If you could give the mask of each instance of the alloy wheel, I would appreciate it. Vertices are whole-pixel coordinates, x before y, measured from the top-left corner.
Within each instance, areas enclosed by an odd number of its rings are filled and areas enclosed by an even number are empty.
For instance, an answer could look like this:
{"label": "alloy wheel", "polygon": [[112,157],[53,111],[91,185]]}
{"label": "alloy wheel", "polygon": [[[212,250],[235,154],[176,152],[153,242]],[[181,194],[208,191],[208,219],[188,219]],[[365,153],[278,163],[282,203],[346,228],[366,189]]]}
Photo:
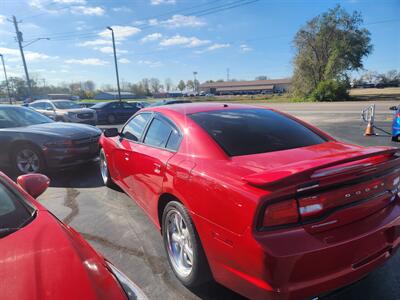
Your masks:
{"label": "alloy wheel", "polygon": [[16,161],[17,167],[19,171],[25,174],[38,172],[40,168],[40,160],[38,155],[33,150],[29,149],[24,149],[20,151],[19,151],[16,156]]}
{"label": "alloy wheel", "polygon": [[192,270],[193,264],[193,251],[191,238],[189,232],[189,230],[185,221],[181,214],[178,210],[173,209],[168,212],[166,218],[167,224],[166,228],[167,232],[167,251],[171,262],[174,269],[180,276],[185,277],[189,276]]}
{"label": "alloy wheel", "polygon": [[108,180],[108,168],[106,159],[105,154],[103,150],[101,150],[100,155],[100,169],[102,178],[104,183],[107,184]]}

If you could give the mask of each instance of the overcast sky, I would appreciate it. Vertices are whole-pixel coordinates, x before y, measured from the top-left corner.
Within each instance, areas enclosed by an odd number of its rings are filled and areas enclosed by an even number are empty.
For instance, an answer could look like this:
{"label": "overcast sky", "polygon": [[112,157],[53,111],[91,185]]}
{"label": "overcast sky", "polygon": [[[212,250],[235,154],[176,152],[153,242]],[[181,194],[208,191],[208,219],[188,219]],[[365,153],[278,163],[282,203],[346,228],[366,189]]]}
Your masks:
{"label": "overcast sky", "polygon": [[348,11],[359,10],[364,18],[365,25],[371,32],[374,51],[365,61],[365,68],[382,72],[392,69],[400,69],[400,0],[366,1],[359,0],[339,1],[327,1],[210,0],[19,0],[0,0],[0,53],[4,54],[10,76],[23,76],[22,63],[15,37],[14,25],[7,20],[14,15],[21,21],[19,25],[26,43],[38,38],[51,38],[33,43],[25,48],[28,67],[33,76],[46,79],[48,83],[68,82],[92,79],[99,85],[115,82],[111,38],[111,33],[105,27],[110,25],[114,28],[117,42],[120,76],[124,81],[135,82],[144,77],[171,78],[175,83],[180,79],[192,79],[193,71],[197,71],[199,80],[225,79],[228,67],[232,79],[253,79],[258,75],[266,75],[271,78],[289,77],[292,72],[291,62],[294,54],[291,42],[296,32],[306,21],[339,3]]}

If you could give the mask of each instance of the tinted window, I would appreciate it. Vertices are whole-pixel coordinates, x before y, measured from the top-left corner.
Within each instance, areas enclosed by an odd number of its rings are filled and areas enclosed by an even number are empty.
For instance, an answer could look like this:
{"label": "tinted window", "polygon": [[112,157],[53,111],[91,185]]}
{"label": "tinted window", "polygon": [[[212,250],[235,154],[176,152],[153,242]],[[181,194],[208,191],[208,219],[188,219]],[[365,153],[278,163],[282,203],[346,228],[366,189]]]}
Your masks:
{"label": "tinted window", "polygon": [[148,113],[144,113],[136,116],[125,126],[122,133],[125,138],[135,141],[138,141],[143,133],[147,123],[149,120],[151,116],[152,115]]}
{"label": "tinted window", "polygon": [[145,138],[144,143],[145,143],[152,146],[161,147],[165,147],[168,140],[170,136],[172,130],[171,126],[160,120],[155,118],[150,125]]}
{"label": "tinted window", "polygon": [[26,224],[31,218],[34,210],[27,206],[23,204],[17,195],[15,194],[2,183],[0,181],[0,238],[15,231]]}
{"label": "tinted window", "polygon": [[122,107],[126,109],[134,109],[136,108],[136,104],[132,103],[128,103],[124,102],[123,104],[122,102]]}
{"label": "tinted window", "polygon": [[120,104],[116,102],[112,103],[107,106],[107,108],[116,109],[120,107]]}
{"label": "tinted window", "polygon": [[105,106],[109,103],[105,102],[100,102],[95,104],[91,107],[94,108],[100,108],[107,107]]}
{"label": "tinted window", "polygon": [[323,143],[324,139],[306,127],[295,121],[271,110],[254,108],[256,109],[247,109],[216,111],[196,113],[189,116],[208,133],[225,151],[230,156],[246,155],[260,153],[291,149]]}
{"label": "tinted window", "polygon": [[173,150],[177,150],[179,146],[181,137],[179,133],[176,129],[172,129],[172,132],[169,138],[167,143],[166,148]]}

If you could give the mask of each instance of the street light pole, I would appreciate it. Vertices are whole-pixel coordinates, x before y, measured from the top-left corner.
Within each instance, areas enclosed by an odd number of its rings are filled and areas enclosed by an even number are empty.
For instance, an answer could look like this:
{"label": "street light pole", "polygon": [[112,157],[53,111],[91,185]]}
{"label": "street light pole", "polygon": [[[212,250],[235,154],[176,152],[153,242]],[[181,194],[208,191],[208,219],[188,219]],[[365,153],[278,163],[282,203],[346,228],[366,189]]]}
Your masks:
{"label": "street light pole", "polygon": [[12,104],[12,101],[10,91],[7,75],[4,61],[4,58],[2,54],[0,54],[0,56],[2,61],[4,73],[7,89],[8,96],[10,104]]}
{"label": "street light pole", "polygon": [[119,79],[118,67],[117,63],[117,59],[115,43],[114,31],[113,30],[111,27],[108,27],[106,28],[112,32],[112,35],[113,48],[114,56],[115,66],[117,82],[118,92],[119,101],[121,102],[121,95]]}

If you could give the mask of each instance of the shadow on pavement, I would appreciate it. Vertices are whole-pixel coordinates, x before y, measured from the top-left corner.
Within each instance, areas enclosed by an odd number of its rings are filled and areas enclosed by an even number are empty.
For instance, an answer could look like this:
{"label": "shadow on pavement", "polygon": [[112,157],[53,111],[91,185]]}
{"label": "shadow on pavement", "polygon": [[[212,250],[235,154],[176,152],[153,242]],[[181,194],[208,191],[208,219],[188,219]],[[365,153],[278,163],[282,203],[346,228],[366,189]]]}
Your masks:
{"label": "shadow on pavement", "polygon": [[98,163],[88,163],[75,168],[68,169],[56,171],[49,171],[47,174],[51,180],[50,187],[57,187],[80,188],[94,188],[104,186],[101,176]]}
{"label": "shadow on pavement", "polygon": [[201,299],[208,300],[222,299],[237,300],[243,300],[248,299],[238,294],[233,291],[228,289],[221,285],[215,282],[211,282],[209,283],[204,285],[200,287],[190,289],[190,291]]}

